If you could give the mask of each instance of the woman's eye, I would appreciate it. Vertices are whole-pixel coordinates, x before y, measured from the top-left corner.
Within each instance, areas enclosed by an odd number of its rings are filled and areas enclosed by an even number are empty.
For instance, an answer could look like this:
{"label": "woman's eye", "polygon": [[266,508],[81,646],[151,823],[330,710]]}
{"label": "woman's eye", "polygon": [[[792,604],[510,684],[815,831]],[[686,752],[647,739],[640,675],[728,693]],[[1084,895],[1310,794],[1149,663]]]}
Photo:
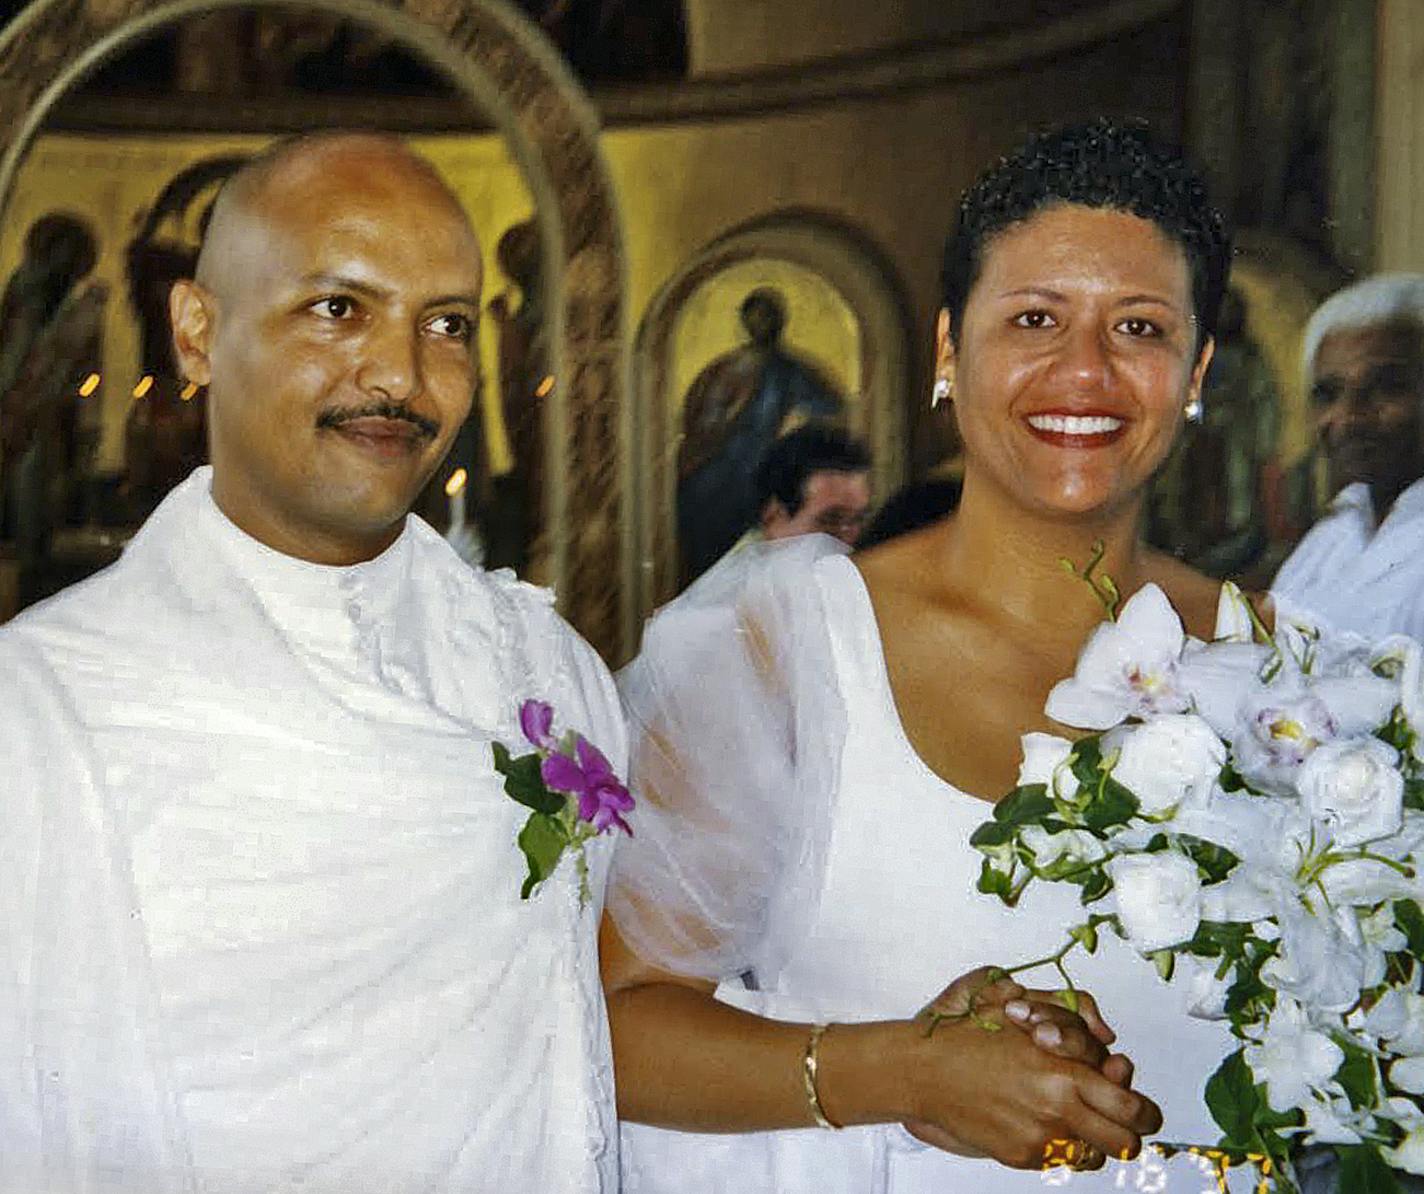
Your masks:
{"label": "woman's eye", "polygon": [[1012,322],[1017,326],[1027,328],[1046,328],[1056,326],[1053,318],[1047,311],[1039,310],[1030,310],[1018,314]]}
{"label": "woman's eye", "polygon": [[473,322],[469,316],[456,313],[447,313],[438,316],[429,323],[428,327],[438,335],[465,341],[471,340],[473,333]]}
{"label": "woman's eye", "polygon": [[1133,317],[1121,321],[1117,327],[1128,336],[1137,337],[1143,337],[1160,335],[1161,331],[1157,324],[1144,318]]}
{"label": "woman's eye", "polygon": [[354,301],[344,296],[337,295],[322,298],[314,304],[312,309],[322,316],[327,318],[339,320],[348,318],[355,312],[356,308]]}

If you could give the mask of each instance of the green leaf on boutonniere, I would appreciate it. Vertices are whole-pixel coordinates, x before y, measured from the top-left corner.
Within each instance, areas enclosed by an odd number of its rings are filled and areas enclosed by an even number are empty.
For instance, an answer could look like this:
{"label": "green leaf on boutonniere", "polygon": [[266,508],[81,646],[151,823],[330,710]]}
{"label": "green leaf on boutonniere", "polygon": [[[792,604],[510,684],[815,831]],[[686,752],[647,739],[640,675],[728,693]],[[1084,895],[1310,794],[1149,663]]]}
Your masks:
{"label": "green leaf on boutonniere", "polygon": [[549,791],[541,778],[541,758],[536,752],[514,758],[501,742],[493,742],[492,747],[495,768],[505,779],[504,790],[512,799],[540,814],[556,814],[563,809],[565,802],[563,797]]}
{"label": "green leaf on boutonniere", "polygon": [[1111,880],[1103,869],[1095,869],[1089,873],[1083,883],[1083,889],[1080,897],[1081,903],[1085,906],[1105,896],[1111,889]]}
{"label": "green leaf on boutonniere", "polygon": [[984,894],[995,895],[1011,906],[1014,902],[1012,881],[1009,875],[995,867],[991,859],[985,858],[982,863],[980,875],[977,884],[977,890]]}
{"label": "green leaf on boutonniere", "polygon": [[995,805],[993,811],[994,821],[1003,824],[1017,826],[1039,821],[1055,811],[1054,803],[1048,795],[1046,784],[1030,784],[1016,788]]}
{"label": "green leaf on boutonniere", "polygon": [[567,834],[561,823],[554,817],[536,812],[529,817],[516,840],[527,861],[529,873],[521,889],[521,898],[528,899],[535,887],[553,873],[564,850],[569,843]]}
{"label": "green leaf on boutonniere", "polygon": [[1354,1145],[1350,1146],[1337,1146],[1335,1150],[1340,1161],[1337,1186],[1340,1191],[1348,1191],[1352,1194],[1401,1194],[1402,1189],[1394,1173],[1380,1155],[1377,1145]]}

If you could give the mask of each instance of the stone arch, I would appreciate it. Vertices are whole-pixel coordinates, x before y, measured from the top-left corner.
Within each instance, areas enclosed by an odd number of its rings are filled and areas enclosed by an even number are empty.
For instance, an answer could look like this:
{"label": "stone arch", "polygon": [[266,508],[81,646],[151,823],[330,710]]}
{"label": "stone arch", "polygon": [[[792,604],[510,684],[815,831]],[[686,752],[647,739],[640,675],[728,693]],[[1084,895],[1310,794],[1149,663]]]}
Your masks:
{"label": "stone arch", "polygon": [[[531,190],[545,253],[546,293],[559,297],[550,310],[554,378],[544,433],[548,459],[561,465],[545,471],[552,546],[550,572],[564,611],[594,644],[612,658],[623,654],[636,624],[632,598],[631,512],[621,493],[630,428],[624,394],[627,372],[623,325],[625,266],[617,207],[593,108],[552,45],[532,23],[504,0],[302,0],[306,4],[379,29],[437,67],[490,119],[509,144]],[[283,0],[34,0],[0,35],[0,206],[7,200],[24,154],[48,112],[70,87],[121,48],[166,24],[218,9],[256,5],[283,6]],[[579,534],[573,534],[570,501],[577,494]]]}
{"label": "stone arch", "polygon": [[908,308],[903,289],[886,255],[863,232],[832,215],[812,210],[784,210],[748,222],[715,239],[682,265],[652,298],[640,322],[633,348],[632,405],[637,426],[635,450],[639,556],[638,596],[644,613],[673,596],[677,583],[675,443],[667,436],[672,341],[677,315],[699,286],[735,264],[759,258],[789,262],[813,271],[837,290],[855,314],[861,338],[859,392],[868,414],[866,432],[874,456],[876,487],[884,492],[903,483],[908,473],[908,409],[913,371]]}

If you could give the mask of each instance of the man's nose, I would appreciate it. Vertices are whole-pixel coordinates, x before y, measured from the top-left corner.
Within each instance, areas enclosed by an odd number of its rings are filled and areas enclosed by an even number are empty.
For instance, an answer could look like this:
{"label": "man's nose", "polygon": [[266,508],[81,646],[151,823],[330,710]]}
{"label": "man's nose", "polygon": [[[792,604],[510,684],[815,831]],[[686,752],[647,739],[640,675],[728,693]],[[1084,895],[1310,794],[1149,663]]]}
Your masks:
{"label": "man's nose", "polygon": [[363,345],[362,357],[355,379],[364,392],[379,400],[405,404],[421,390],[422,380],[417,329],[404,327],[396,320],[380,320],[373,326]]}

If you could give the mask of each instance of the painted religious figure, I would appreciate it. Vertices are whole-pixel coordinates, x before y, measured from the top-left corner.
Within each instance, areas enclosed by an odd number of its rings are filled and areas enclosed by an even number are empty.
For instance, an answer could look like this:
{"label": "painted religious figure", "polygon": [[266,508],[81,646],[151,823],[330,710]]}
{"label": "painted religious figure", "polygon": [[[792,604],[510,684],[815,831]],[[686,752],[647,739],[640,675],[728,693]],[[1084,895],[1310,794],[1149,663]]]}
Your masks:
{"label": "painted religious figure", "polygon": [[81,426],[78,407],[86,375],[97,370],[107,287],[90,275],[98,256],[93,230],[79,217],[57,212],[40,217],[26,233],[23,260],[9,279],[0,306],[0,446],[0,539],[9,539],[18,564],[20,600],[37,596],[54,529],[80,512],[87,452],[92,448]]}
{"label": "painted religious figure", "polygon": [[756,521],[753,473],[763,453],[790,424],[811,419],[843,421],[846,411],[845,399],[815,366],[784,348],[781,340],[787,321],[786,303],[779,290],[767,287],[752,290],[741,303],[740,316],[749,342],[713,360],[695,378],[684,401],[678,463],[677,512],[684,584],[702,573],[735,544]]}

